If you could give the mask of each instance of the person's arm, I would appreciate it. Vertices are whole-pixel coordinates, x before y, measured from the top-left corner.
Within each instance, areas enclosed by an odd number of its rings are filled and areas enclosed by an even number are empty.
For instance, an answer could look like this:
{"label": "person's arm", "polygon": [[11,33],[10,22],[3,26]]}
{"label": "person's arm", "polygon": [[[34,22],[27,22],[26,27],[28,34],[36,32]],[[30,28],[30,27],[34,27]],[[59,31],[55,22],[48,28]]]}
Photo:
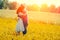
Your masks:
{"label": "person's arm", "polygon": [[28,15],[25,13],[20,12],[19,14],[18,12],[18,15],[23,16],[24,15]]}
{"label": "person's arm", "polygon": [[24,14],[21,12],[19,12],[18,15],[20,15],[20,16]]}

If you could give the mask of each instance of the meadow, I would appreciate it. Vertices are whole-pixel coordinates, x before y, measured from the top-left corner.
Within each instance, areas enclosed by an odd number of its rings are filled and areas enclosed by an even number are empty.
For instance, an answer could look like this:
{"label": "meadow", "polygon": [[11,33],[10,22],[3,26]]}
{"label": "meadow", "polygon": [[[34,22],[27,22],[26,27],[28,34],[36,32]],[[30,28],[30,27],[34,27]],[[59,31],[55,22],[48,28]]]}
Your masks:
{"label": "meadow", "polygon": [[[5,12],[1,14],[1,12],[0,12],[0,40],[60,40],[60,25],[56,25],[56,24],[49,24],[48,23],[47,24],[37,20],[38,20],[34,19],[34,17],[29,17],[35,14],[30,15],[28,12],[29,16],[28,16],[29,24],[27,28],[28,31],[27,31],[27,34],[23,36],[22,32],[20,35],[16,36],[16,33],[15,33],[15,27],[16,27],[17,19],[15,17],[18,17],[15,15],[14,16],[11,14],[11,15],[9,15],[10,13],[16,13],[12,11],[12,12],[9,12],[7,11],[7,13],[9,13],[7,16],[6,14],[3,14],[6,13],[6,12]],[[38,19],[40,18],[37,15]],[[32,12],[32,13],[34,13]],[[4,11],[5,11],[5,10]],[[3,11],[2,12],[3,12]],[[9,16],[8,15],[9,15]],[[13,16],[13,17],[12,16]],[[7,17],[7,18],[6,18]]]}

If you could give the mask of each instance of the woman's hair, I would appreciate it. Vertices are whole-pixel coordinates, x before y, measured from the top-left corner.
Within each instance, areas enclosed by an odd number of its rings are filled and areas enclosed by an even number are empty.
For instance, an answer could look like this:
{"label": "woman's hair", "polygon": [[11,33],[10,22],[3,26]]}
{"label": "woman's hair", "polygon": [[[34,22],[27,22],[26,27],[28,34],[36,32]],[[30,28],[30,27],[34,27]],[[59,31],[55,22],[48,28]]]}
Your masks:
{"label": "woman's hair", "polygon": [[21,12],[25,9],[25,5],[23,4],[22,3],[18,9],[17,8],[17,13],[20,12]]}

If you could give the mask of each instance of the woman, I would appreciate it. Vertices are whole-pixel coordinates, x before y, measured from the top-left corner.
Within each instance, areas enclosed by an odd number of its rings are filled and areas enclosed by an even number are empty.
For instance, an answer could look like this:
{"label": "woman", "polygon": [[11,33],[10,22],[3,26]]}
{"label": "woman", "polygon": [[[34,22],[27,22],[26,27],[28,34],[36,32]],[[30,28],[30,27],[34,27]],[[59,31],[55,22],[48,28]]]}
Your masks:
{"label": "woman", "polygon": [[[17,9],[17,15],[18,15],[18,23],[16,28],[17,33],[20,34],[20,31],[22,31],[23,32],[23,35],[27,33],[28,19],[27,19],[27,12],[25,6],[22,3],[21,6]],[[19,24],[21,24],[20,26],[18,26]],[[22,24],[23,24],[23,25]],[[21,25],[22,25],[22,26]]]}

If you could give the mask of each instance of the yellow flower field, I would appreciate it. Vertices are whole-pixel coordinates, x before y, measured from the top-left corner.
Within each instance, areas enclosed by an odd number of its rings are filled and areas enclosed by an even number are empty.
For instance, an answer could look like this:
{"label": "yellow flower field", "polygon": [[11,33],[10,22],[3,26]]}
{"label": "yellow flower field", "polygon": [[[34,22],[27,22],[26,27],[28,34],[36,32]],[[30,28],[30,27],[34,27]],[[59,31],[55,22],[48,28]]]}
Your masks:
{"label": "yellow flower field", "polygon": [[60,40],[60,26],[58,25],[44,24],[37,21],[36,21],[29,19],[29,24],[27,28],[28,31],[26,35],[23,36],[22,33],[20,35],[16,36],[15,29],[17,21],[14,19],[12,19],[8,18],[10,19],[6,18],[0,18],[0,40]]}

